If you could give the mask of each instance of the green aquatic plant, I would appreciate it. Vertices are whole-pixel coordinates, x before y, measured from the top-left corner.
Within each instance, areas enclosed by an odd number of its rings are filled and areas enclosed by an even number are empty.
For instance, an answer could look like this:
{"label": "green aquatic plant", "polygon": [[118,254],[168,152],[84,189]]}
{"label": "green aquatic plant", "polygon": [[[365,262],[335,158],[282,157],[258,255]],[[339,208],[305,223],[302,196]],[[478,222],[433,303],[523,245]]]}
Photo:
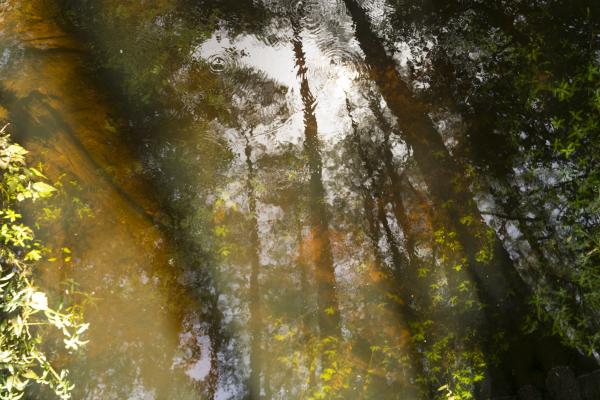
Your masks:
{"label": "green aquatic plant", "polygon": [[52,196],[56,189],[43,181],[45,177],[38,169],[27,166],[25,157],[27,152],[23,147],[11,141],[5,131],[6,125],[0,132],[0,315],[0,400],[12,400],[22,398],[29,386],[35,383],[49,386],[60,399],[69,399],[73,386],[67,379],[68,370],[64,369],[58,370],[54,368],[49,359],[48,352],[44,350],[52,326],[58,329],[68,351],[76,350],[85,343],[80,337],[88,329],[88,324],[83,322],[81,314],[76,308],[70,308],[60,305],[53,309],[49,304],[48,295],[37,287],[34,282],[34,267],[36,262],[42,259],[44,252],[44,246],[35,239],[33,230],[23,222],[23,218],[19,211],[21,203]]}

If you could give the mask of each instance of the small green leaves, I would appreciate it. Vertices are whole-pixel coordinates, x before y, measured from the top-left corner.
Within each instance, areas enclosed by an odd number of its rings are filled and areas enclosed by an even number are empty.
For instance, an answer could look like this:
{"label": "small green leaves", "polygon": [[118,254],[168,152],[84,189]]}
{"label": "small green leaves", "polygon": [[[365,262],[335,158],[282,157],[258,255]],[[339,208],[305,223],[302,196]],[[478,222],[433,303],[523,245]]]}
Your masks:
{"label": "small green leaves", "polygon": [[29,379],[36,380],[40,378],[38,374],[34,371],[30,369],[29,369],[22,375],[23,377]]}
{"label": "small green leaves", "polygon": [[26,254],[24,258],[25,261],[37,261],[41,259],[42,257],[41,251],[37,249],[33,249]]}
{"label": "small green leaves", "polygon": [[52,193],[56,191],[56,189],[50,185],[47,184],[43,182],[36,182],[32,184],[33,189],[38,193],[40,197],[47,197],[52,195]]}
{"label": "small green leaves", "polygon": [[275,334],[273,338],[277,341],[284,341],[286,338],[286,336],[281,334]]}
{"label": "small green leaves", "polygon": [[22,217],[21,215],[10,209],[8,209],[0,211],[0,215],[3,215],[3,218],[8,220],[10,222],[14,222]]}
{"label": "small green leaves", "polygon": [[[25,156],[28,152],[23,148],[16,144],[11,144],[6,147],[1,149],[0,156],[0,169],[4,170],[8,170],[10,172],[17,170],[20,166],[25,164]],[[6,143],[6,139],[0,143],[1,144]]]}
{"label": "small green leaves", "polygon": [[220,255],[223,257],[227,257],[231,254],[231,250],[227,246],[223,246],[219,251]]}
{"label": "small green leaves", "polygon": [[335,310],[334,307],[331,306],[324,309],[325,314],[326,314],[331,316],[335,314]]}
{"label": "small green leaves", "polygon": [[474,220],[473,216],[469,215],[468,215],[460,218],[460,223],[464,225],[469,226],[473,223]]}
{"label": "small green leaves", "polygon": [[[27,386],[33,381],[49,386],[59,398],[65,400],[71,397],[70,392],[73,387],[67,380],[66,370],[55,371],[41,350],[44,341],[45,329],[39,328],[53,326],[60,330],[64,338],[65,347],[69,350],[75,350],[87,343],[80,337],[90,326],[81,322],[80,311],[73,311],[74,307],[65,312],[51,308],[47,294],[37,288],[31,280],[33,263],[42,259],[44,248],[34,237],[34,232],[30,227],[20,222],[23,216],[14,209],[18,203],[29,199],[33,201],[51,196],[57,189],[42,181],[34,181],[34,179],[46,179],[39,169],[27,167],[25,157],[27,151],[18,145],[10,143],[7,137],[0,134],[0,237],[0,259],[2,263],[0,270],[0,312],[8,316],[0,326],[0,367],[3,371],[0,375],[0,398],[4,400],[15,400],[23,397]],[[70,259],[70,249],[62,248],[63,255]]]}
{"label": "small green leaves", "polygon": [[569,82],[563,81],[554,89],[554,93],[560,101],[565,101],[572,97],[575,91],[575,89],[574,85],[569,84]]}

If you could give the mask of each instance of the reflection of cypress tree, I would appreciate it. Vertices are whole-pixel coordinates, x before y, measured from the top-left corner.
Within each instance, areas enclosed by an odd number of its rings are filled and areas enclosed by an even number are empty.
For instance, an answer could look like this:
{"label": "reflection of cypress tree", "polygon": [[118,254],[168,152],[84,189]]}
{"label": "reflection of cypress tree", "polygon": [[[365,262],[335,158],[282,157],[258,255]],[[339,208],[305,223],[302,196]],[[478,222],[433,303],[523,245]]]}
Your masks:
{"label": "reflection of cypress tree", "polygon": [[415,248],[414,233],[407,215],[406,209],[400,192],[402,187],[402,177],[398,172],[394,163],[394,159],[390,144],[390,135],[392,128],[385,118],[375,97],[373,97],[368,100],[370,108],[376,118],[378,124],[384,135],[384,140],[380,150],[386,173],[390,181],[391,185],[389,189],[393,207],[393,212],[396,219],[404,234],[406,250],[411,264],[416,259]]}
{"label": "reflection of cypress tree", "polygon": [[[488,332],[482,332],[483,340],[489,354],[498,350],[491,336],[501,331],[510,345],[518,343],[518,349],[514,347],[503,353],[498,368],[494,368],[491,372],[495,391],[501,393],[510,389],[512,383],[524,383],[534,377],[513,376],[516,370],[526,371],[522,365],[531,365],[534,371],[536,362],[542,365],[546,371],[552,366],[548,361],[547,353],[531,354],[542,341],[534,335],[524,335],[520,329],[526,317],[531,310],[528,304],[531,294],[530,290],[514,267],[510,258],[499,239],[495,236],[490,239],[493,253],[489,262],[483,262],[477,255],[481,249],[481,242],[476,235],[485,231],[486,227],[461,173],[460,167],[452,158],[428,116],[428,106],[415,98],[397,71],[394,60],[387,54],[381,41],[371,29],[369,18],[363,8],[354,0],[343,0],[355,24],[355,34],[368,64],[370,77],[377,85],[388,106],[400,124],[403,138],[413,151],[414,158],[429,188],[434,206],[446,210],[450,229],[455,231],[469,264],[469,273],[476,286],[478,296],[485,306]],[[581,360],[580,354],[565,348],[556,336],[545,340],[544,346],[552,346],[557,357],[560,353],[566,357],[560,362]],[[462,217],[471,217],[471,225],[461,223]]]}
{"label": "reflection of cypress tree", "polygon": [[[387,214],[385,210],[385,198],[382,181],[385,175],[379,177],[372,160],[364,149],[367,144],[363,143],[357,124],[351,114],[350,102],[346,98],[346,108],[351,121],[353,140],[364,174],[364,183],[361,178],[360,188],[363,199],[364,211],[368,226],[368,235],[371,240],[374,252],[376,266],[378,270],[386,275],[390,275],[385,267],[385,258],[379,245],[380,239],[380,224],[383,229],[388,247],[392,255],[392,261],[393,265],[392,278],[395,283],[395,287],[389,287],[385,289],[391,293],[397,293],[402,300],[402,304],[394,304],[406,322],[405,328],[411,333],[410,324],[419,321],[419,317],[409,303],[413,295],[410,289],[414,286],[414,280],[407,277],[414,273],[410,261],[400,253],[398,244],[387,219]],[[411,367],[419,374],[425,374],[422,358],[414,342],[407,342],[408,352],[412,362]],[[365,182],[371,182],[371,187],[366,186]]]}
{"label": "reflection of cypress tree", "polygon": [[[299,207],[295,210],[296,224],[296,240],[298,244],[298,252],[296,261],[300,275],[300,282],[302,293],[307,294],[309,289],[308,285],[307,268],[305,260],[305,254],[304,241],[302,231],[301,219]],[[305,296],[302,301],[302,308],[301,306],[303,331],[305,336],[304,339],[307,340],[310,329],[309,303],[307,298]]]}
{"label": "reflection of cypress tree", "polygon": [[[431,193],[435,205],[440,206],[445,203],[454,226],[452,226],[462,238],[464,249],[471,256],[479,250],[478,243],[470,237],[469,231],[458,222],[461,216],[461,211],[467,211],[478,214],[469,193],[453,184],[460,176],[459,168],[449,154],[441,138],[428,117],[426,105],[413,98],[408,87],[397,73],[393,59],[387,55],[383,46],[375,34],[371,31],[368,18],[364,11],[355,1],[345,0],[347,7],[355,21],[357,38],[366,57],[371,77],[378,86],[390,109],[398,119],[402,130],[402,137],[413,150],[414,157],[423,175]],[[489,304],[501,302],[503,306],[509,302],[507,295],[510,291],[507,285],[513,283],[512,289],[520,293],[526,291],[520,279],[511,268],[502,267],[502,274],[507,278],[496,283],[496,289],[490,287],[488,293],[480,293],[483,299],[489,296],[494,297],[497,302],[490,301]],[[492,277],[483,271],[474,277],[484,285]],[[477,262],[472,262],[475,271],[483,267]],[[503,258],[507,252],[499,251],[498,255]]]}
{"label": "reflection of cypress tree", "polygon": [[250,255],[251,266],[250,283],[250,325],[251,337],[250,362],[249,399],[256,400],[260,398],[261,386],[260,387],[261,367],[261,328],[262,320],[261,316],[259,278],[260,260],[259,261],[260,243],[258,228],[256,198],[254,185],[255,173],[252,158],[252,146],[250,141],[252,134],[251,130],[249,136],[245,136],[246,142],[245,150],[247,170],[247,192],[249,208],[250,224],[250,244],[251,248]]}
{"label": "reflection of cypress tree", "polygon": [[[296,262],[300,273],[300,283],[301,291],[304,295],[302,299],[301,312],[302,339],[306,345],[310,345],[311,331],[311,321],[310,304],[308,296],[309,290],[309,280],[307,267],[305,257],[305,248],[302,230],[301,215],[301,207],[297,207],[295,211],[296,222],[296,240],[298,243],[298,253]],[[312,369],[309,376],[309,387],[314,387],[316,379],[316,370]],[[314,356],[312,351],[307,351],[308,365],[311,366],[314,361]]]}
{"label": "reflection of cypress tree", "polygon": [[310,253],[314,265],[317,288],[318,322],[322,337],[340,336],[340,317],[337,296],[335,290],[336,285],[329,233],[329,220],[325,200],[325,191],[322,180],[322,161],[319,146],[318,130],[316,118],[314,114],[315,100],[310,90],[306,74],[307,70],[301,35],[301,29],[298,17],[291,17],[293,35],[292,41],[298,73],[300,80],[300,92],[303,104],[305,131],[304,149],[307,157],[310,176],[309,189],[309,217],[311,229],[313,247]]}

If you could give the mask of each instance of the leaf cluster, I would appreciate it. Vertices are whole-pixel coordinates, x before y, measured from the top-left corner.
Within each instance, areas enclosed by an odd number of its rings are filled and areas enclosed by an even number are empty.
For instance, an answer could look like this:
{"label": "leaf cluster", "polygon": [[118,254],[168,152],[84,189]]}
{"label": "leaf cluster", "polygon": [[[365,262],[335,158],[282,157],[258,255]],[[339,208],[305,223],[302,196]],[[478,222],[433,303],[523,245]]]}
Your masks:
{"label": "leaf cluster", "polygon": [[20,204],[28,200],[34,201],[38,199],[51,196],[57,189],[44,182],[45,177],[39,170],[27,166],[25,157],[28,152],[19,145],[11,142],[9,136],[2,133],[0,137],[0,313],[0,400],[13,400],[22,398],[25,394],[28,386],[34,383],[48,386],[60,399],[69,399],[73,386],[67,379],[68,370],[63,369],[57,371],[52,365],[47,354],[43,349],[49,326],[60,330],[66,350],[76,350],[86,342],[80,338],[89,326],[82,321],[81,315],[71,309],[63,309],[62,305],[55,308],[50,307],[47,294],[35,286],[33,266],[43,257],[44,248],[34,237],[34,231],[23,222],[19,209]]}

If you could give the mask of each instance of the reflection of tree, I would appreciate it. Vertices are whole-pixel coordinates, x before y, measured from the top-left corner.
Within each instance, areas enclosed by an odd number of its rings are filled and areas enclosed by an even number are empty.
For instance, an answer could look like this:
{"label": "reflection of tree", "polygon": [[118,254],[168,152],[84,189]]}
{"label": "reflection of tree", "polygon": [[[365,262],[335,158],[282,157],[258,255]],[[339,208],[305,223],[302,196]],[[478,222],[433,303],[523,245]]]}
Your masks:
{"label": "reflection of tree", "polygon": [[245,150],[247,169],[247,190],[250,225],[250,241],[252,249],[250,256],[251,267],[250,284],[250,294],[249,298],[250,304],[250,328],[252,337],[251,341],[250,356],[250,377],[249,386],[250,390],[249,399],[260,399],[261,353],[261,334],[262,324],[260,298],[259,276],[260,262],[259,258],[260,248],[260,241],[258,231],[256,201],[254,184],[255,174],[252,158],[252,146],[250,142],[252,135],[252,130],[245,136],[246,142]]}
{"label": "reflection of tree", "polygon": [[[541,341],[537,336],[523,334],[519,328],[531,310],[528,305],[531,292],[515,269],[511,260],[499,239],[485,225],[468,188],[469,184],[459,166],[451,156],[429,118],[429,107],[413,95],[396,70],[395,62],[387,54],[380,40],[372,31],[365,11],[354,0],[346,0],[345,3],[355,23],[357,37],[369,65],[370,77],[377,85],[388,106],[398,121],[402,137],[413,151],[413,156],[426,182],[435,207],[446,212],[447,218],[446,226],[456,238],[468,262],[468,272],[477,289],[477,295],[485,306],[486,323],[481,333],[489,360],[498,349],[494,344],[492,326],[505,335],[505,342],[509,344],[509,351],[501,352],[501,361],[497,364],[489,364],[495,389],[501,392],[513,384],[513,371],[523,371],[523,365],[531,365],[528,357]],[[565,353],[570,354],[555,336],[544,341],[545,345],[549,342]],[[543,363],[543,356],[539,352],[531,355]],[[545,363],[546,371],[552,365]]]}
{"label": "reflection of tree", "polygon": [[566,7],[563,2],[508,2],[501,7],[491,4],[475,8],[476,14],[457,3],[445,8],[439,13],[417,7],[402,8],[415,11],[420,15],[396,11],[396,21],[410,21],[419,26],[418,35],[438,38],[427,68],[414,68],[412,74],[419,80],[427,80],[433,84],[422,94],[460,112],[465,131],[458,134],[458,153],[477,173],[477,183],[492,195],[494,202],[486,204],[494,225],[504,232],[504,242],[511,250],[533,290],[538,317],[552,322],[555,332],[572,345],[587,352],[596,348],[600,304],[594,300],[599,281],[580,278],[588,274],[590,265],[581,255],[595,250],[588,238],[597,237],[597,214],[589,207],[590,193],[586,188],[598,178],[589,166],[597,161],[597,140],[590,140],[596,133],[597,107],[592,105],[598,85],[598,42],[589,35],[599,29],[598,6],[588,1]]}
{"label": "reflection of tree", "polygon": [[316,319],[316,305],[313,270],[310,261],[310,240],[306,237],[304,222],[308,204],[307,175],[305,160],[302,156],[302,147],[295,144],[275,145],[257,159],[262,184],[268,184],[268,189],[261,194],[261,203],[281,211],[281,216],[272,222],[269,240],[269,256],[272,264],[264,277],[265,297],[265,321],[268,341],[267,368],[265,379],[265,392],[276,394],[286,390],[292,393],[302,392],[308,382],[308,388],[313,388],[316,380],[317,372],[314,367],[319,353],[314,344],[318,339]]}
{"label": "reflection of tree", "polygon": [[[284,92],[282,88],[259,73],[250,69],[240,68],[230,72],[226,79],[231,88],[231,102],[230,117],[226,120],[237,132],[237,138],[233,141],[232,145],[243,147],[243,153],[245,157],[246,175],[245,193],[247,205],[247,228],[249,239],[248,248],[246,253],[250,265],[248,306],[249,310],[249,318],[248,325],[250,336],[249,356],[250,360],[250,373],[248,385],[250,399],[260,399],[263,386],[266,391],[269,386],[269,381],[263,368],[267,365],[264,361],[264,354],[266,347],[261,343],[266,321],[263,317],[263,310],[264,295],[261,287],[259,274],[262,268],[260,259],[261,247],[261,240],[259,233],[258,215],[260,211],[258,207],[256,186],[257,182],[255,160],[256,156],[255,147],[258,138],[255,135],[255,131],[259,130],[258,134],[263,136],[267,134],[286,117],[287,111],[283,96]],[[263,384],[260,377],[264,377]],[[240,138],[244,143],[239,143]]]}
{"label": "reflection of tree", "polygon": [[[194,293],[189,304],[182,304],[182,297],[173,293],[172,303],[154,307],[182,320],[180,327],[182,336],[194,331],[194,337],[209,334],[211,344],[202,347],[201,351],[210,353],[211,371],[202,383],[194,384],[184,375],[181,383],[163,372],[171,367],[173,353],[166,350],[181,345],[185,361],[176,369],[178,374],[204,356],[191,345],[170,342],[155,349],[138,349],[146,337],[128,338],[123,331],[123,354],[132,356],[130,360],[108,360],[98,368],[102,371],[110,371],[110,364],[148,378],[137,383],[135,377],[124,374],[106,386],[103,395],[107,398],[119,389],[119,398],[126,398],[135,383],[143,388],[159,387],[161,398],[185,398],[182,392],[194,385],[197,392],[213,398],[218,386],[236,380],[230,364],[236,356],[220,312],[218,275],[214,267],[219,258],[214,253],[211,216],[207,196],[219,187],[221,179],[231,160],[231,155],[223,145],[223,141],[210,136],[208,120],[217,117],[225,119],[229,111],[223,97],[214,94],[227,90],[222,80],[215,78],[204,64],[195,59],[194,48],[209,36],[217,24],[232,31],[255,29],[264,15],[264,9],[244,1],[195,4],[167,0],[147,5],[137,2],[76,3],[62,4],[65,18],[89,44],[93,69],[99,73],[113,100],[118,103],[120,112],[113,110],[115,115],[129,121],[129,128],[122,130],[129,134],[130,143],[142,155],[144,168],[169,216],[167,232],[175,247],[171,260],[178,266],[186,266],[176,272],[187,292]],[[134,364],[145,359],[146,353],[153,354],[141,369]],[[97,373],[97,382],[104,383],[107,374]],[[90,379],[90,387],[80,389],[91,393],[94,389]],[[165,259],[161,259],[167,269],[174,270]],[[144,304],[140,298],[134,305]],[[213,17],[221,14],[220,21]],[[122,321],[127,327],[127,317]],[[152,343],[162,343],[157,339]]]}
{"label": "reflection of tree", "polygon": [[307,77],[307,68],[302,43],[300,21],[298,17],[291,17],[293,35],[292,41],[298,73],[304,114],[305,138],[304,146],[310,175],[309,192],[309,217],[311,228],[311,243],[312,248],[309,253],[314,266],[317,289],[318,309],[317,314],[321,337],[340,336],[340,319],[339,308],[335,290],[336,285],[329,231],[329,220],[325,198],[325,191],[322,179],[322,163],[316,118],[314,114],[315,99],[311,92]]}
{"label": "reflection of tree", "polygon": [[[415,286],[423,281],[416,278],[416,256],[414,252],[414,238],[408,223],[401,197],[397,197],[400,186],[394,187],[394,183],[400,183],[396,169],[393,165],[393,158],[389,144],[389,131],[384,131],[384,140],[380,149],[370,140],[371,132],[362,136],[358,124],[352,116],[350,100],[346,99],[346,106],[351,122],[352,131],[351,136],[355,151],[358,156],[358,162],[364,171],[357,171],[360,181],[359,185],[364,204],[364,211],[368,226],[368,233],[373,245],[377,269],[387,277],[393,284],[387,283],[389,293],[396,293],[400,301],[392,304],[405,320],[405,328],[412,337],[410,326],[421,320],[414,307],[414,302],[418,299],[414,296],[426,296],[427,290],[423,285]],[[390,197],[385,186],[388,178],[392,181],[392,197],[394,215],[399,222],[405,238],[407,257],[400,253],[401,247],[389,224],[387,212],[385,208]],[[407,344],[412,368],[422,377],[425,373],[422,357],[414,343],[411,339]],[[390,275],[387,269],[382,249],[380,248],[381,228],[384,232],[388,250],[392,255],[392,270]],[[377,165],[382,161],[379,156],[382,151],[384,165]],[[422,303],[418,305],[424,310],[426,304]],[[414,292],[417,287],[422,290]]]}
{"label": "reflection of tree", "polygon": [[[119,327],[112,335],[118,351],[130,357],[97,357],[96,376],[83,378],[90,384],[79,392],[126,399],[134,386],[152,390],[161,398],[184,398],[194,391],[213,398],[219,386],[239,397],[304,398],[327,386],[328,396],[376,398],[416,397],[413,389],[422,382],[428,399],[445,394],[430,391],[451,380],[473,382],[478,375],[480,344],[484,343],[489,362],[499,346],[510,345],[495,379],[520,382],[558,362],[541,358],[543,346],[554,347],[547,355],[568,363],[573,354],[554,356],[566,349],[551,338],[547,341],[517,332],[528,313],[529,288],[521,281],[501,243],[486,226],[473,200],[477,182],[465,177],[462,155],[487,174],[495,202],[488,210],[512,251],[518,247],[536,268],[523,275],[554,292],[575,300],[581,292],[568,267],[573,258],[569,237],[582,238],[575,230],[555,228],[554,210],[563,210],[559,196],[567,195],[579,205],[578,177],[549,186],[555,175],[547,171],[516,176],[509,173],[515,150],[496,132],[514,125],[529,135],[521,144],[541,149],[550,135],[535,137],[553,115],[573,123],[560,105],[546,96],[534,106],[550,105],[552,111],[540,116],[533,112],[522,113],[522,104],[536,88],[506,76],[514,60],[497,64],[495,85],[479,84],[477,62],[468,61],[462,34],[477,42],[489,25],[513,32],[519,44],[543,31],[547,47],[560,55],[541,23],[553,20],[569,34],[568,42],[585,42],[575,10],[563,18],[540,16],[524,3],[498,14],[498,4],[409,0],[391,10],[395,17],[406,12],[419,23],[396,20],[386,34],[405,33],[418,53],[428,37],[441,41],[423,68],[411,71],[416,80],[431,85],[418,93],[458,113],[469,123],[468,138],[450,153],[430,120],[435,109],[400,79],[395,67],[356,1],[344,1],[356,24],[356,37],[364,52],[375,90],[362,90],[369,82],[354,82],[349,90],[351,129],[341,142],[323,143],[310,88],[302,33],[310,31],[318,48],[332,58],[332,68],[345,67],[344,50],[354,42],[343,17],[321,20],[314,1],[292,18],[292,40],[304,116],[304,145],[283,145],[270,134],[285,116],[285,90],[254,69],[231,67],[215,75],[197,55],[197,47],[219,27],[235,33],[253,34],[272,45],[289,40],[289,19],[251,1],[199,2],[190,1],[130,2],[110,1],[62,4],[68,17],[91,43],[91,59],[108,83],[107,91],[119,106],[133,145],[143,157],[143,166],[170,217],[160,221],[174,244],[174,252],[149,261],[160,265],[170,259],[186,267],[176,271],[165,265],[165,273],[178,278],[161,282],[160,288],[171,287],[169,304],[118,292],[144,319],[155,313],[172,316],[176,331],[191,337],[210,336],[210,345],[182,344],[149,331],[136,336]],[[592,175],[593,160],[580,166],[542,150],[519,161],[525,171],[530,163],[559,164],[566,171]],[[181,371],[197,361],[203,351],[210,352],[211,373],[194,387]],[[498,44],[494,58],[509,47],[505,36],[496,37],[493,29],[489,39],[478,42],[474,58]],[[559,302],[578,316],[595,314],[588,302],[564,301]],[[131,287],[145,262],[122,270],[124,288]],[[127,326],[126,310],[115,309],[106,326]],[[595,216],[586,211],[583,216],[570,214],[572,226],[592,224]],[[176,372],[165,374],[157,366],[168,365],[183,352]],[[318,361],[334,350],[338,369]],[[561,89],[574,92],[572,102],[581,107],[581,87]],[[80,244],[87,249],[101,248],[98,237]],[[330,335],[339,340],[337,349],[320,343]],[[396,152],[399,140],[410,147],[400,158]],[[194,296],[184,308],[179,295],[192,292]],[[507,235],[516,225],[523,237],[518,240]],[[518,190],[531,185],[526,205]],[[530,75],[548,80],[543,66]],[[119,280],[113,276],[102,290],[110,290]],[[508,334],[508,338],[494,337],[496,327]],[[44,115],[45,127],[59,119]],[[539,25],[529,33],[525,19]],[[113,380],[111,368],[123,373]]]}

